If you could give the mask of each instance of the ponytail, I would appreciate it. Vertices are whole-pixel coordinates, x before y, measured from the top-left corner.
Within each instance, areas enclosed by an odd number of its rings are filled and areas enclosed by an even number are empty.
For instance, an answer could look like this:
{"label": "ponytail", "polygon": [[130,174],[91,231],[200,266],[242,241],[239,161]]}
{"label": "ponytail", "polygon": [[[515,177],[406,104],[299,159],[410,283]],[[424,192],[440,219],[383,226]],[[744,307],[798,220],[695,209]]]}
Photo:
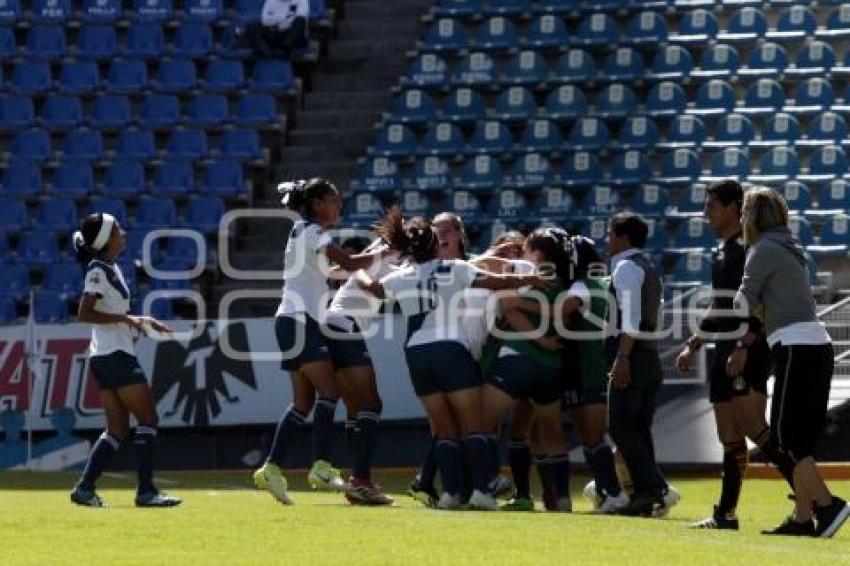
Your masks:
{"label": "ponytail", "polygon": [[405,222],[401,209],[394,205],[376,227],[378,234],[389,243],[390,247],[404,255],[411,257],[415,262],[420,263],[434,259],[437,255],[438,242],[436,232],[430,222],[422,217],[415,217]]}
{"label": "ponytail", "polygon": [[301,216],[307,219],[313,219],[314,214],[311,204],[313,200],[320,200],[331,194],[338,194],[338,190],[334,184],[322,178],[313,178],[308,180],[301,180],[282,182],[277,187],[278,192],[281,196],[281,203],[284,207],[297,213]]}

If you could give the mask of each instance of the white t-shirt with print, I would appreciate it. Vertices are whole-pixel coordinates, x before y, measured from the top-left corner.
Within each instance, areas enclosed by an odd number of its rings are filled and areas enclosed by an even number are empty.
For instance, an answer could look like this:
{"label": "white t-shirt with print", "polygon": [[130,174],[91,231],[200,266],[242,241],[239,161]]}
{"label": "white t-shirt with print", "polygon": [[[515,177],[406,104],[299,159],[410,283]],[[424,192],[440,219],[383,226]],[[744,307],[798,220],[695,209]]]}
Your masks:
{"label": "white t-shirt with print", "polygon": [[322,256],[326,248],[331,242],[331,237],[318,224],[298,219],[292,229],[284,253],[284,267],[283,271],[284,283],[281,302],[276,314],[278,316],[305,313],[319,322],[326,309],[326,302],[329,296],[329,287],[327,283],[327,274],[320,265],[324,265],[326,270],[327,263]]}
{"label": "white t-shirt with print", "polygon": [[[120,268],[114,264],[110,264],[100,261],[93,261],[88,267],[84,284],[84,293],[94,295],[97,299],[94,305],[94,309],[100,312],[108,314],[127,314],[130,309],[130,300],[129,291]],[[92,335],[89,351],[90,356],[100,356],[109,354],[120,350],[130,354],[134,353],[132,333],[130,326],[124,323],[115,324],[95,324],[92,328]]]}

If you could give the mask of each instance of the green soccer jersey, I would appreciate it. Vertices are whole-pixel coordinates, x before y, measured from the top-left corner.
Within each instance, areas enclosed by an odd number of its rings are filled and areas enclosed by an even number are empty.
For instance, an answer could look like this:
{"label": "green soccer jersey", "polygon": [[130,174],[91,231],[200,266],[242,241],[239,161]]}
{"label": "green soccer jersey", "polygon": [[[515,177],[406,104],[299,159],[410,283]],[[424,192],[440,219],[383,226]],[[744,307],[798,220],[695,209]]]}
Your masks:
{"label": "green soccer jersey", "polygon": [[[517,338],[515,339],[507,339],[501,340],[499,345],[511,348],[520,354],[543,366],[560,368],[562,364],[560,352],[552,352],[545,350],[538,345],[534,340],[525,338]],[[541,291],[550,305],[554,304],[559,294],[565,290],[565,288],[559,279],[554,285],[545,291]],[[533,312],[522,311],[536,329],[540,324],[540,316]],[[547,336],[557,336],[556,330],[551,321],[548,324]]]}
{"label": "green soccer jersey", "polygon": [[572,313],[571,320],[571,330],[579,334],[578,339],[574,341],[574,351],[578,357],[578,368],[581,373],[582,389],[589,390],[607,387],[607,366],[605,350],[604,327],[607,315],[608,302],[607,297],[608,283],[600,278],[592,278],[588,277],[582,281],[587,287],[591,295],[589,311],[579,310]]}

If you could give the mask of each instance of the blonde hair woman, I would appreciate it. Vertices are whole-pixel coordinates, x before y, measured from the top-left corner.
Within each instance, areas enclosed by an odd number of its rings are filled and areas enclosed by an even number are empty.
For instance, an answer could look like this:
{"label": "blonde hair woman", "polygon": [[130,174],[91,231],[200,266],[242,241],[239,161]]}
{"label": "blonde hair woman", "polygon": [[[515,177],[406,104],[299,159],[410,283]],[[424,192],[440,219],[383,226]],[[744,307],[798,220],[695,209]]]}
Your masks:
{"label": "blonde hair woman", "polygon": [[[814,451],[818,437],[824,425],[833,370],[833,350],[830,338],[817,318],[803,251],[788,229],[788,207],[783,197],[769,188],[753,188],[744,195],[742,211],[743,234],[750,248],[745,265],[743,278],[735,300],[736,305],[760,306],[763,310],[765,333],[770,346],[775,378],[770,427],[780,449],[794,464],[795,513],[780,526],[763,534],[831,537],[850,515],[850,505],[830,493],[815,464]],[[732,370],[746,363],[747,344],[740,342],[728,362]]]}

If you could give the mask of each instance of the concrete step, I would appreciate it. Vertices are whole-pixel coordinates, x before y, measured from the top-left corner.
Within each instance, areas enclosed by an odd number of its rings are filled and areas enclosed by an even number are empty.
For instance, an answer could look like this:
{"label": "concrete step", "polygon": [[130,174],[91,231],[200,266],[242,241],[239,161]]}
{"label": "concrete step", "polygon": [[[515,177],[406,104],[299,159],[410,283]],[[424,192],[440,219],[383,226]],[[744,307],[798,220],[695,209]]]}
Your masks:
{"label": "concrete step", "polygon": [[380,112],[370,109],[351,109],[347,110],[307,111],[299,115],[299,130],[331,130],[360,129],[372,127],[380,118]]}
{"label": "concrete step", "polygon": [[375,132],[373,128],[365,128],[340,130],[326,129],[296,130],[291,133],[291,146],[325,146],[331,142],[335,148],[343,148],[346,155],[353,151],[362,151],[370,144],[374,142]]}
{"label": "concrete step", "polygon": [[412,0],[390,1],[383,0],[353,1],[346,0],[346,20],[358,18],[384,19],[389,18],[403,18],[407,17],[414,18],[417,22],[420,17],[426,13],[428,9],[435,2],[432,0]]}
{"label": "concrete step", "polygon": [[418,38],[421,29],[418,18],[390,19],[380,19],[364,18],[358,14],[357,17],[348,18],[338,26],[340,40],[363,38],[388,38],[409,41]]}
{"label": "concrete step", "polygon": [[[347,191],[351,181],[359,176],[359,169],[354,159],[346,159],[320,163],[282,163],[276,170],[280,178],[300,178],[323,177],[333,181],[341,191]],[[272,194],[268,196],[272,198],[277,195]]]}
{"label": "concrete step", "polygon": [[[381,111],[390,108],[393,98],[392,93],[386,89],[380,90],[342,93],[336,92],[314,92],[307,95],[305,102],[305,107],[307,111],[320,110],[374,109]],[[300,123],[297,131],[304,129]]]}

